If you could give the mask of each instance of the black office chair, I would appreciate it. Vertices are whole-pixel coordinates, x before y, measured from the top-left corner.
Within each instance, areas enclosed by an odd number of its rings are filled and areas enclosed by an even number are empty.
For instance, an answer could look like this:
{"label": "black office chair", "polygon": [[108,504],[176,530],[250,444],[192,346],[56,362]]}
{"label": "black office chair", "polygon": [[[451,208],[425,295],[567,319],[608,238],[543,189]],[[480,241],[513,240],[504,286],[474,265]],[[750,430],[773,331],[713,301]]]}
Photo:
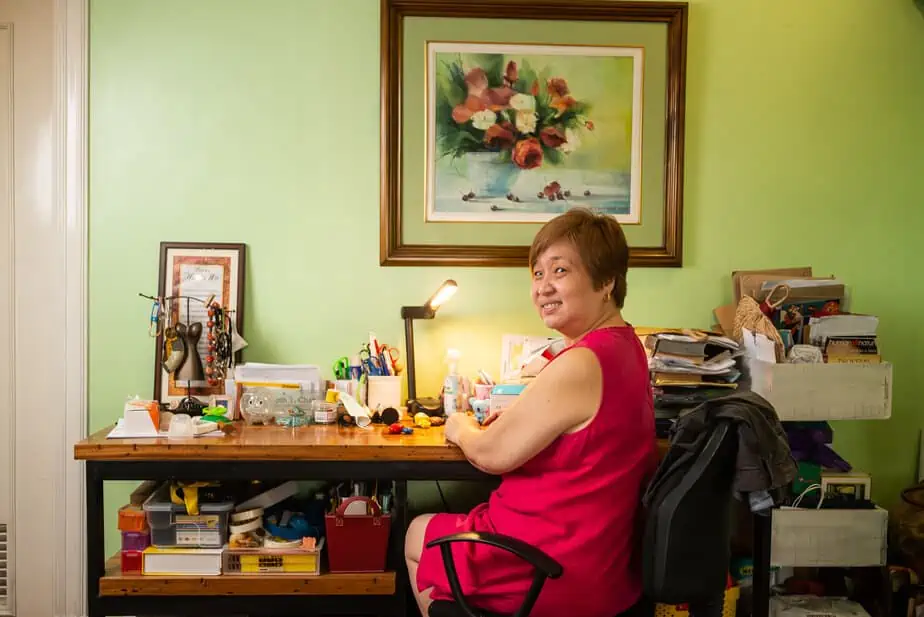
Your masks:
{"label": "black office chair", "polygon": [[427,544],[427,547],[439,546],[450,586],[455,602],[436,601],[431,604],[428,613],[429,617],[512,617],[487,612],[471,606],[463,595],[453,560],[451,549],[453,542],[469,542],[482,543],[509,551],[532,565],[534,569],[533,579],[522,604],[513,617],[528,617],[546,580],[560,577],[563,570],[560,564],[538,548],[511,537],[497,534],[474,532],[466,532],[436,539]]}
{"label": "black office chair", "polygon": [[673,442],[650,485],[644,499],[647,509],[643,539],[643,592],[651,601],[668,604],[689,604],[692,617],[721,617],[730,556],[730,543],[733,490],[738,444],[738,432],[729,421],[719,421],[699,448]]}
{"label": "black office chair", "polygon": [[[646,503],[652,505],[646,514],[642,548],[644,593],[646,601],[673,604],[688,603],[692,617],[721,617],[728,570],[732,491],[738,442],[737,430],[728,422],[720,421],[715,424],[711,433],[695,448],[681,444],[673,444],[661,464],[646,494]],[[537,548],[510,537],[480,533],[461,533],[431,541],[427,547],[440,546],[454,602],[436,601],[429,608],[429,617],[512,617],[484,612],[470,605],[462,593],[451,552],[451,545],[456,542],[478,542],[508,550],[531,564],[534,569],[533,580],[523,603],[513,617],[528,617],[546,580],[560,577],[563,569],[555,560]]]}

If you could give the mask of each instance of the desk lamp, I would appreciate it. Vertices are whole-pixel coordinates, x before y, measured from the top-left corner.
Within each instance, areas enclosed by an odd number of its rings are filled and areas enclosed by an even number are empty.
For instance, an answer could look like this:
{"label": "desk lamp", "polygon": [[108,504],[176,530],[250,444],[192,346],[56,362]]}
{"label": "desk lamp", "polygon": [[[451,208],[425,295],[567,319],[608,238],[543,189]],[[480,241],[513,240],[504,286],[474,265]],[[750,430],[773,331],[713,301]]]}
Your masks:
{"label": "desk lamp", "polygon": [[438,308],[448,300],[457,290],[457,283],[452,280],[446,280],[428,300],[422,306],[405,306],[401,308],[401,316],[405,323],[406,351],[406,366],[408,381],[408,392],[407,411],[411,417],[419,411],[425,411],[433,416],[441,413],[442,405],[440,400],[431,398],[417,399],[416,384],[413,330],[413,320],[418,319],[433,319]]}

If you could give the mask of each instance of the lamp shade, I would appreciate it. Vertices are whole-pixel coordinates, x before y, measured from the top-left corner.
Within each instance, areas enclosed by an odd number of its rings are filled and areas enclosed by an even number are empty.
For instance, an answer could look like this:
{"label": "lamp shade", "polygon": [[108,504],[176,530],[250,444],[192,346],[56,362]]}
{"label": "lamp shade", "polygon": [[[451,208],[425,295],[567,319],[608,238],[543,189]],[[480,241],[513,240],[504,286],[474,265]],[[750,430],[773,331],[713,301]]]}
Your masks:
{"label": "lamp shade", "polygon": [[435,310],[436,309],[447,301],[454,295],[458,288],[457,283],[451,279],[444,282],[427,302],[427,306],[431,309]]}

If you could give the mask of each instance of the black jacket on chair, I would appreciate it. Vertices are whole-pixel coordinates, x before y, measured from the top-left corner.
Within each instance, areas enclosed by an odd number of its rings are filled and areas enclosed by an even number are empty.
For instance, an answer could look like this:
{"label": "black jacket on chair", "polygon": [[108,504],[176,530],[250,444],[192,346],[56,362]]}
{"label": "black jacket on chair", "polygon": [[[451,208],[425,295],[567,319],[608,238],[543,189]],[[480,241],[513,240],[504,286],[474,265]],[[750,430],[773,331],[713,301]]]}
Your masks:
{"label": "black jacket on chair", "polygon": [[752,392],[740,392],[703,403],[677,421],[672,432],[671,444],[693,444],[706,438],[718,420],[728,420],[736,427],[738,439],[738,446],[733,490],[739,495],[760,491],[772,491],[789,485],[797,475],[797,466],[792,456],[787,437],[774,408],[761,396]]}
{"label": "black jacket on chair", "polygon": [[669,449],[644,495],[643,580],[645,594],[650,600],[670,604],[690,603],[691,615],[702,616],[721,615],[722,599],[728,572],[731,514],[734,493],[780,490],[795,477],[796,469],[784,432],[775,411],[764,399],[754,393],[740,393],[703,403],[679,420],[673,427]]}

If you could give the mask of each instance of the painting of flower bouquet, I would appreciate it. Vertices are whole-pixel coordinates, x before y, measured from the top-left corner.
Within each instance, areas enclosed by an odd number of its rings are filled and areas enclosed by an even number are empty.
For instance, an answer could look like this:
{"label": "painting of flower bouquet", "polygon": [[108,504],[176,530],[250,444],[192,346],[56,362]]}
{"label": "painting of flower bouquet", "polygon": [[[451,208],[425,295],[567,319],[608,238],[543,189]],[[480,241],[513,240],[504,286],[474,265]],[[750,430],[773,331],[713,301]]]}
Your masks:
{"label": "painting of flower bouquet", "polygon": [[427,221],[543,222],[573,207],[586,207],[612,215],[625,224],[640,223],[642,49],[629,47],[471,44],[429,42],[427,53],[427,107],[428,119]]}

